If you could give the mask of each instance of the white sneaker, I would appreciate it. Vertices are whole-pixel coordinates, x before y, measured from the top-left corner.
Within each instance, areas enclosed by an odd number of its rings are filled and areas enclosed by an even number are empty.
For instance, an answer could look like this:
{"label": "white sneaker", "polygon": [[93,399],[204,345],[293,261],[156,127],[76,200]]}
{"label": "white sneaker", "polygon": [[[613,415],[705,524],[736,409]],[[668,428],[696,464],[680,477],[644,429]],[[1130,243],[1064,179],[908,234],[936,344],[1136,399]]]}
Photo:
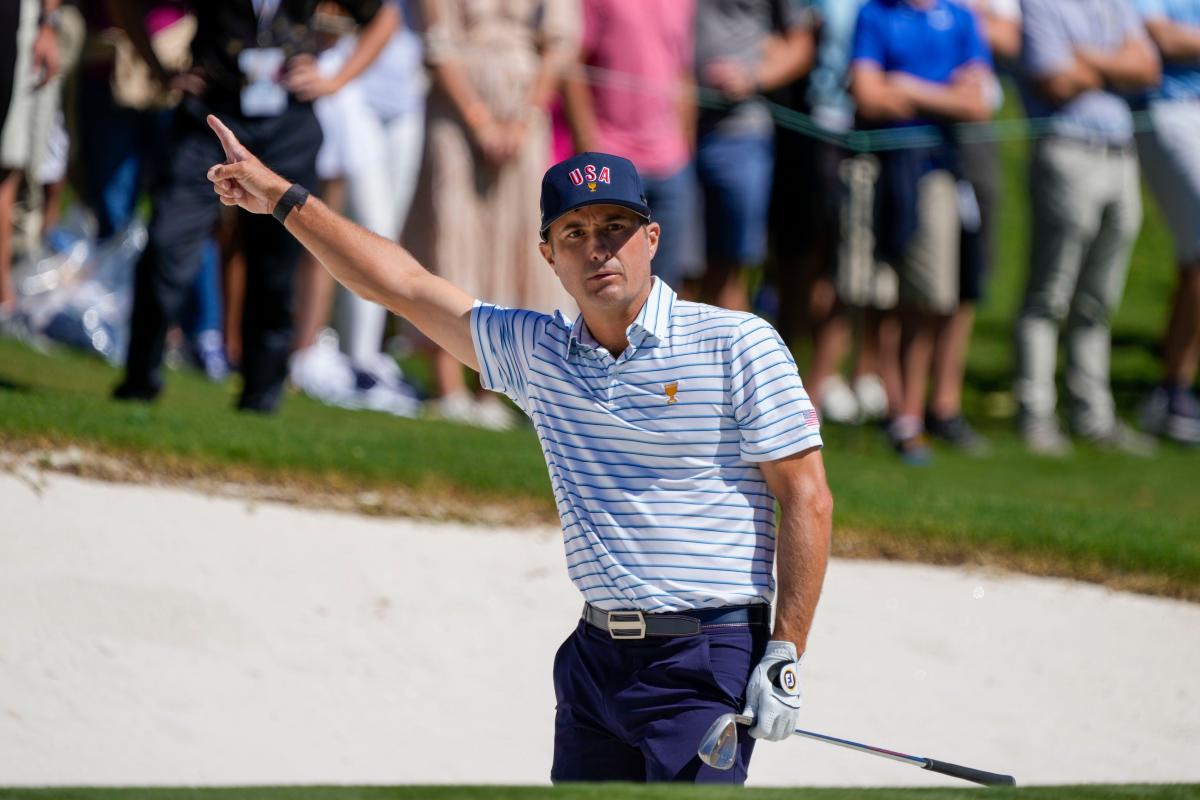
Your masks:
{"label": "white sneaker", "polygon": [[[353,410],[372,410],[410,418],[420,416],[420,403],[400,378],[394,386],[390,381],[391,374],[381,377],[369,371],[356,369],[348,357],[339,350],[337,334],[327,328],[320,333],[313,345],[292,355],[289,365],[290,378],[293,385],[303,393],[325,404]],[[399,375],[399,369],[393,363],[394,374]],[[382,363],[377,366],[386,371]]]}
{"label": "white sneaker", "polygon": [[1098,448],[1145,458],[1154,456],[1157,451],[1157,443],[1154,438],[1135,430],[1120,420],[1115,420],[1109,428],[1097,434],[1082,434],[1084,438]]}
{"label": "white sneaker", "polygon": [[1035,455],[1053,458],[1063,458],[1072,454],[1073,448],[1071,442],[1063,433],[1055,417],[1033,417],[1021,415],[1018,420],[1019,432],[1029,451]]}
{"label": "white sneaker", "polygon": [[518,416],[496,396],[490,394],[477,401],[476,410],[476,424],[489,430],[502,431],[512,430],[518,423]]}
{"label": "white sneaker", "polygon": [[480,401],[466,391],[451,394],[439,399],[433,403],[436,412],[445,420],[497,431],[510,430],[516,426],[518,420],[515,414],[511,411],[496,397],[486,396]]}
{"label": "white sneaker", "polygon": [[401,370],[393,358],[383,353],[375,353],[353,365],[357,386],[365,407],[390,413],[394,415],[414,418],[420,415],[421,407],[416,391],[405,381]]}
{"label": "white sneaker", "polygon": [[411,418],[420,417],[421,404],[414,396],[376,378],[368,372],[356,370],[357,385],[353,396],[347,399],[342,405],[348,408],[358,408],[383,412],[396,416]]}
{"label": "white sneaker", "polygon": [[861,374],[854,379],[854,393],[857,400],[859,412],[862,420],[869,421],[881,419],[887,416],[888,408],[888,400],[885,388],[881,378],[876,374]]}
{"label": "white sneaker", "polygon": [[847,424],[858,423],[860,411],[858,400],[840,374],[834,374],[824,380],[818,388],[816,395],[818,409],[823,421]]}
{"label": "white sneaker", "polygon": [[331,331],[322,331],[311,346],[293,353],[289,360],[289,376],[292,383],[299,391],[324,403],[340,406],[353,396],[356,386],[355,374],[349,359],[338,350],[336,334]]}
{"label": "white sneaker", "polygon": [[470,394],[464,391],[459,391],[444,396],[432,402],[433,407],[437,414],[444,420],[463,424],[476,425],[477,421],[476,401]]}
{"label": "white sneaker", "polygon": [[22,333],[23,321],[21,316],[18,312],[15,303],[11,307],[7,306],[0,306],[0,337],[5,337],[22,338]]}

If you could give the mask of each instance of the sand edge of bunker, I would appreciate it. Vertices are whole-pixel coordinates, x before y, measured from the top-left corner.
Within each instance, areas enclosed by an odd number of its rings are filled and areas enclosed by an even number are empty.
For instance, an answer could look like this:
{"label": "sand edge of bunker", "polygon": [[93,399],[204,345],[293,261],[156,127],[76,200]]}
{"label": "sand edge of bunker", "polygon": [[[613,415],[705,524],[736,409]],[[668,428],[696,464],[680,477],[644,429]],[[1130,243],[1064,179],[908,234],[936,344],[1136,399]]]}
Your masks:
{"label": "sand edge of bunker", "polygon": [[[378,517],[407,518],[529,530],[531,534],[556,535],[557,520],[552,499],[506,498],[476,494],[431,479],[418,487],[396,485],[364,487],[336,474],[315,474],[296,471],[271,471],[239,464],[224,464],[170,454],[110,451],[80,445],[0,436],[0,471],[15,475],[35,493],[41,493],[43,473],[60,473],[102,482],[175,487],[203,495],[243,501],[248,504],[279,503],[305,508]],[[834,533],[833,555],[841,558],[885,560],[948,566],[963,566],[1044,577],[1067,578],[1100,585],[1109,589],[1200,603],[1200,587],[1167,575],[1116,570],[1099,559],[1069,559],[1053,552],[1015,552],[999,545],[982,547],[975,541],[929,537],[903,532],[837,526]]]}

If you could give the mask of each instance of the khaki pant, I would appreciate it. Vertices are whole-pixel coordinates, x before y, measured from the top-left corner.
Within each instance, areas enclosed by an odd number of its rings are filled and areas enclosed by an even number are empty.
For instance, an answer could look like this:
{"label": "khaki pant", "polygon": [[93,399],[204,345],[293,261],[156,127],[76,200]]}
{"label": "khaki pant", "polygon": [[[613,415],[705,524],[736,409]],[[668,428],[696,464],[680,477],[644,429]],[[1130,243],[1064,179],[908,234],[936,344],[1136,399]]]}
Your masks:
{"label": "khaki pant", "polygon": [[1071,426],[1084,435],[1105,433],[1114,423],[1115,409],[1110,383],[1111,319],[1122,297],[1132,248],[1142,220],[1138,164],[1134,153],[1055,137],[1037,142],[1031,164],[1032,234],[1029,277],[1016,327],[1018,365],[1015,392],[1022,414],[1029,419],[1048,419],[1054,414],[1056,403],[1055,377],[1059,326],[1065,320],[1066,367],[1065,386],[1072,405]]}
{"label": "khaki pant", "polygon": [[934,170],[924,175],[918,185],[918,203],[919,225],[909,242],[902,262],[899,266],[899,305],[906,309],[941,315],[952,315],[959,302],[960,246],[962,225],[959,212],[957,183],[953,174],[945,170]]}
{"label": "khaki pant", "polygon": [[879,162],[876,156],[869,154],[859,154],[843,160],[839,167],[839,177],[845,188],[846,198],[840,210],[840,240],[836,276],[836,288],[839,301],[850,306],[886,310],[896,307],[898,290],[896,271],[892,266],[875,259],[874,200],[876,183],[879,173]]}

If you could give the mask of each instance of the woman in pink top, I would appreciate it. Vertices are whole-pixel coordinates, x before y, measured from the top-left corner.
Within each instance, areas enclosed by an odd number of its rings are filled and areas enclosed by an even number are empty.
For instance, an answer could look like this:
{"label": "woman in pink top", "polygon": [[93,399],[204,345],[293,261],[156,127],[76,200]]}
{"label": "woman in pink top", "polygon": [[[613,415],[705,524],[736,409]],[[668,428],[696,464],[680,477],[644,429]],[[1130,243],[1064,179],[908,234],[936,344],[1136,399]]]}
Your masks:
{"label": "woman in pink top", "polygon": [[691,77],[695,4],[693,0],[583,0],[582,67],[567,89],[567,107],[580,151],[595,150],[621,155],[633,161],[643,179],[649,205],[664,231],[652,267],[654,274],[677,290],[691,269],[700,266],[696,219],[696,182],[691,164],[695,125],[695,88]]}

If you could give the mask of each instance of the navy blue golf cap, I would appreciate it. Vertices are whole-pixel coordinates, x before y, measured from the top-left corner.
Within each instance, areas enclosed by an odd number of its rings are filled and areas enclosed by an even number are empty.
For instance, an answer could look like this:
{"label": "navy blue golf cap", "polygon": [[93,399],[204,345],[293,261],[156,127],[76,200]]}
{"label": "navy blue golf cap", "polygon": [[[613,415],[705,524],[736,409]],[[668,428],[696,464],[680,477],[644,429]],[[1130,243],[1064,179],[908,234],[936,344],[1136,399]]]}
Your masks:
{"label": "navy blue golf cap", "polygon": [[628,208],[647,220],[651,217],[642,182],[632,161],[618,156],[594,152],[586,152],[574,156],[551,167],[544,175],[541,188],[541,219],[540,232],[543,238],[551,224],[561,216],[577,208],[598,204],[613,204]]}

